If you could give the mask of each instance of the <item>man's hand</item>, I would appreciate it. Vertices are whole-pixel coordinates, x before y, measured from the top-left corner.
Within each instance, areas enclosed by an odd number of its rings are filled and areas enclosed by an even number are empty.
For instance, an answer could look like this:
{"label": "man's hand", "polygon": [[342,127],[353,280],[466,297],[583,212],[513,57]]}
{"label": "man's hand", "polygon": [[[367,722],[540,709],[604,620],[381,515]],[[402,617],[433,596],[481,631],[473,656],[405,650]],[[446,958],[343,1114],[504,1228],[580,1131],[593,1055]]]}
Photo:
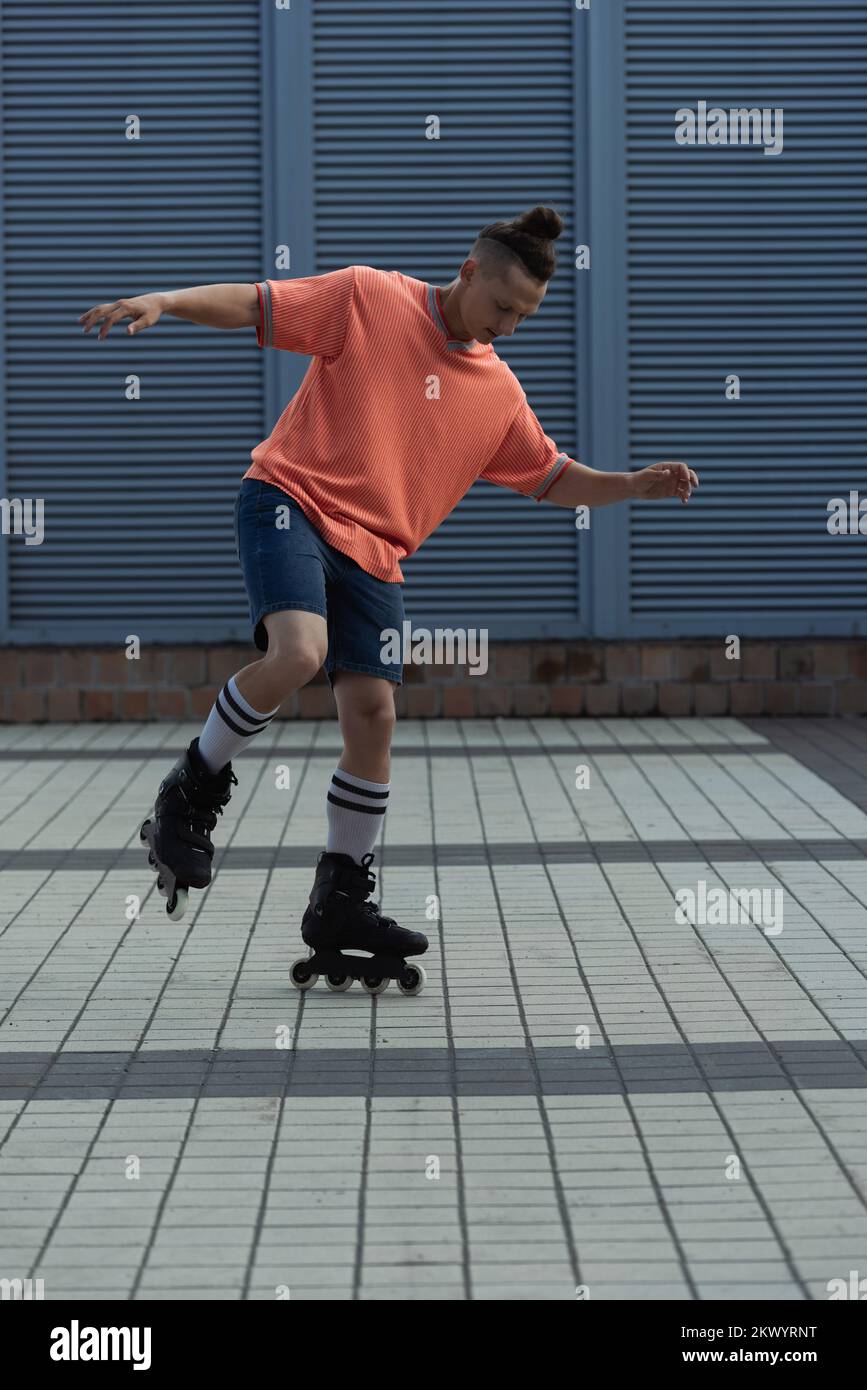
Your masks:
{"label": "man's hand", "polygon": [[654,500],[676,496],[686,503],[691,495],[692,488],[699,486],[698,475],[683,462],[661,462],[642,469],[630,475],[634,497],[646,500]]}
{"label": "man's hand", "polygon": [[79,316],[78,322],[84,324],[83,330],[86,335],[96,323],[103,323],[98,335],[99,340],[105,338],[113,324],[125,318],[130,318],[134,321],[127,326],[127,334],[134,334],[153,325],[158,321],[165,309],[164,296],[160,293],[150,293],[136,297],[99,305]]}

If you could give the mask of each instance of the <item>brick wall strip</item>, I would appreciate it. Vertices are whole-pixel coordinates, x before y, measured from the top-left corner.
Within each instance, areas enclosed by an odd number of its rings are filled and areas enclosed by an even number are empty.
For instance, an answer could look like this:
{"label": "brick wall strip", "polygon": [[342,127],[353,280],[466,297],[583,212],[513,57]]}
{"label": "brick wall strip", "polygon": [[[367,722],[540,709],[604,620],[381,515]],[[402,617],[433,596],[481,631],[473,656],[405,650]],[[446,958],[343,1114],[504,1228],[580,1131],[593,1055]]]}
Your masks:
{"label": "brick wall strip", "polygon": [[[639,716],[867,715],[867,639],[743,640],[739,661],[727,660],[723,640],[584,642],[531,641],[491,643],[486,673],[474,676],[464,669],[446,666],[408,666],[395,698],[398,716],[424,719],[559,716]],[[224,680],[257,657],[253,647],[240,643],[211,648],[193,644],[147,648],[138,660],[128,661],[122,649],[103,647],[0,647],[0,722],[204,720]],[[323,670],[310,684],[287,699],[278,717],[289,719],[333,718],[336,706]]]}

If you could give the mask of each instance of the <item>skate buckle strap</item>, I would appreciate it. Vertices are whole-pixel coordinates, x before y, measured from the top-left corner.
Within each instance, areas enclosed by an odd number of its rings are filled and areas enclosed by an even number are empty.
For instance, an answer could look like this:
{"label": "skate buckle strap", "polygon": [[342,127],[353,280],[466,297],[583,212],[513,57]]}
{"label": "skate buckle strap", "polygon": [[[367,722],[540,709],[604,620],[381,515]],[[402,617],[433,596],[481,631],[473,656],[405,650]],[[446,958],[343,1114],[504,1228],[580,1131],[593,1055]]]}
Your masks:
{"label": "skate buckle strap", "polygon": [[196,808],[212,813],[222,814],[231,797],[231,785],[238,785],[238,780],[233,771],[229,772],[229,784],[223,794],[208,794],[195,780],[185,768],[181,768],[179,774],[179,782],[189,803]]}

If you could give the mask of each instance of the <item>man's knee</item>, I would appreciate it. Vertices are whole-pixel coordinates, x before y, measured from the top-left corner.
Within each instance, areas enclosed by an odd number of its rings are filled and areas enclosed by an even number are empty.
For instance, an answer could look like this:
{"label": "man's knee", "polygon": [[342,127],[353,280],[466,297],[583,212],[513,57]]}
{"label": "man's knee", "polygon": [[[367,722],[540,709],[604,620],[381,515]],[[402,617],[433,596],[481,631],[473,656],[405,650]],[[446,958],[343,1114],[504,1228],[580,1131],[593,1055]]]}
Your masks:
{"label": "man's knee", "polygon": [[264,617],[263,622],[268,636],[268,644],[265,659],[279,681],[282,677],[288,685],[298,688],[312,680],[324,663],[327,653],[328,639],[326,622],[320,615],[299,610],[281,610]]}
{"label": "man's knee", "polygon": [[358,738],[368,742],[386,742],[390,739],[396,720],[394,697],[391,689],[373,692],[359,692],[350,700],[341,700],[339,708],[341,728],[345,738],[352,739]]}
{"label": "man's knee", "polygon": [[322,667],[326,655],[315,641],[293,643],[289,648],[269,644],[269,648],[263,659],[277,681],[282,680],[289,687],[296,689],[310,682]]}

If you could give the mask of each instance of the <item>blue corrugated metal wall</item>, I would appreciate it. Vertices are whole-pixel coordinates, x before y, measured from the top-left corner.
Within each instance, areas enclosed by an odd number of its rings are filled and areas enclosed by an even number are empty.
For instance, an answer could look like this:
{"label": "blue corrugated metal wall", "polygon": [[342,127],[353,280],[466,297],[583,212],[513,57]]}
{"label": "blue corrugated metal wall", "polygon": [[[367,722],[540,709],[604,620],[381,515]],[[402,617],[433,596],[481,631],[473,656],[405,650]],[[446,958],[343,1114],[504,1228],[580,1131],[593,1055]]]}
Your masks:
{"label": "blue corrugated metal wall", "polygon": [[[635,466],[669,457],[689,459],[700,470],[704,491],[695,507],[631,508],[624,624],[627,632],[767,632],[775,635],[863,631],[867,605],[867,536],[828,535],[827,501],[858,489],[867,500],[867,452],[865,307],[867,12],[862,2],[754,0],[748,5],[696,5],[686,0],[626,0],[624,33],[629,454]],[[703,100],[711,107],[781,110],[782,152],[769,156],[756,146],[677,146],[673,140],[674,112]],[[726,400],[723,387],[729,373],[740,376],[741,400]]]}
{"label": "blue corrugated metal wall", "polygon": [[[480,224],[543,200],[555,204],[568,222],[544,312],[503,350],[559,446],[596,467],[617,469],[682,456],[701,471],[704,487],[686,509],[671,503],[600,509],[588,533],[575,533],[570,514],[479,483],[407,567],[407,610],[417,620],[487,624],[493,636],[857,632],[867,591],[867,537],[828,537],[826,500],[867,484],[864,456],[864,81],[867,17],[858,3],[695,6],[691,0],[607,0],[583,12],[563,3],[381,1],[295,0],[290,10],[224,3],[189,2],[139,8],[97,0],[77,6],[5,3],[1,12],[3,272],[0,336],[6,415],[0,495],[45,497],[48,536],[40,549],[4,538],[0,609],[4,640],[221,639],[247,635],[245,604],[231,540],[231,498],[252,446],[267,433],[306,368],[306,360],[257,350],[251,332],[226,333],[169,320],[137,340],[82,338],[74,318],[92,303],[153,288],[323,271],[355,259],[447,283]],[[786,144],[778,159],[746,148],[681,148],[674,143],[674,111],[705,98],[709,105],[784,107]],[[592,271],[572,270],[573,247],[590,244]],[[741,376],[742,400],[724,400],[724,378]],[[125,139],[126,115],[142,116],[142,139]],[[439,142],[423,138],[431,112],[443,123]],[[124,398],[129,374],[141,376],[141,400]],[[274,263],[284,245],[293,257],[288,272]]]}
{"label": "blue corrugated metal wall", "polygon": [[[263,378],[253,330],[229,333],[168,319],[134,339],[117,326],[103,343],[82,335],[76,316],[95,303],[162,288],[255,278],[262,255],[260,21],[256,5],[179,3],[141,7],[115,3],[34,5],[6,1],[2,8],[3,229],[5,242],[2,346],[6,399],[2,496],[45,498],[45,540],[39,547],[8,537],[4,546],[6,635],[17,641],[117,641],[134,632],[146,640],[213,638],[247,627],[233,544],[232,501],[245,458],[264,430]],[[140,139],[127,139],[129,117],[140,118]]]}

